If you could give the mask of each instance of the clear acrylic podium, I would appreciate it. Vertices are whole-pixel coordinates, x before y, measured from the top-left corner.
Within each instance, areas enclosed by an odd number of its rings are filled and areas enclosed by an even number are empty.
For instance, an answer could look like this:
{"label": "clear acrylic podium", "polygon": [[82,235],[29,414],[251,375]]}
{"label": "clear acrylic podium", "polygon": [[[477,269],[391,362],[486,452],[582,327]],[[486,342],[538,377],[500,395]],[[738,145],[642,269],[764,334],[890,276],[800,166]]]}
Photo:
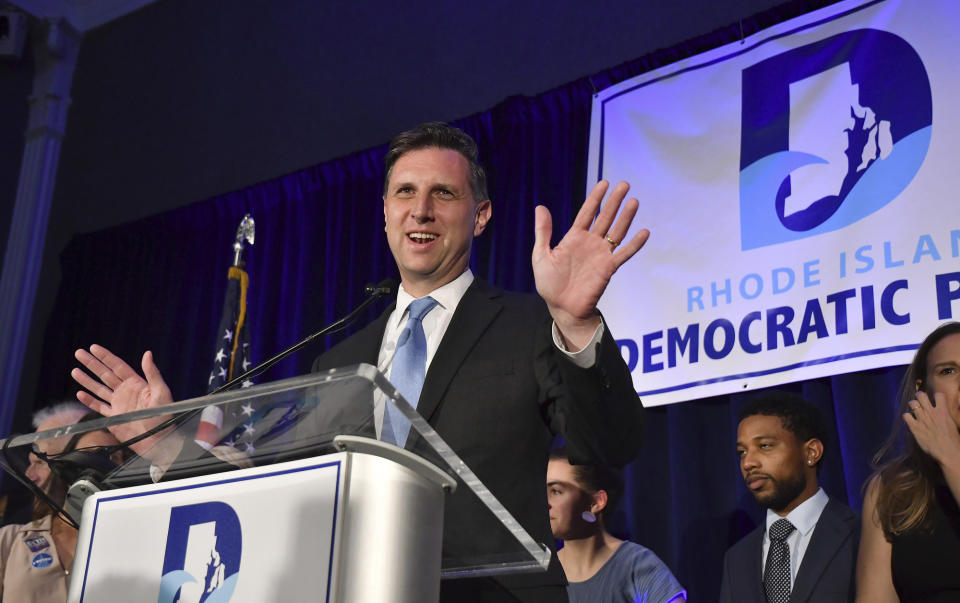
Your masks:
{"label": "clear acrylic podium", "polygon": [[[374,366],[360,365],[309,375],[4,440],[0,466],[23,481],[32,446],[55,437],[61,445],[80,434],[122,424],[152,425],[176,416],[176,424],[143,443],[149,448],[108,473],[86,470],[76,455],[50,456],[50,462],[71,486],[64,506],[79,518],[80,530],[68,601],[211,601],[436,601],[441,578],[545,571],[551,551],[534,540],[422,417],[408,404]],[[385,405],[393,404],[412,423],[404,449],[377,439]],[[222,424],[213,447],[195,442],[202,417],[210,418],[212,408],[219,408]],[[462,535],[484,533],[483,545]]]}

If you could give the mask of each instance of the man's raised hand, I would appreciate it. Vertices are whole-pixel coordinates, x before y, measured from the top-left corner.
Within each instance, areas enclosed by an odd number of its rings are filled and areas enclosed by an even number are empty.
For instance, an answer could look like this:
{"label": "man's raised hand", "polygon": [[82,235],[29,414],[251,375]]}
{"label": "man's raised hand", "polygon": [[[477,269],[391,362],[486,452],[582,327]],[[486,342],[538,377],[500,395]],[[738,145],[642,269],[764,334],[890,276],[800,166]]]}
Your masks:
{"label": "man's raised hand", "polygon": [[590,340],[600,320],[597,311],[597,304],[615,271],[642,248],[649,236],[649,231],[643,228],[627,241],[623,241],[638,210],[639,202],[632,198],[620,209],[629,187],[627,183],[621,182],[614,188],[601,209],[601,203],[609,185],[606,181],[600,181],[586,198],[570,229],[555,247],[551,248],[552,218],[548,209],[542,206],[536,207],[535,226],[535,241],[532,256],[532,263],[537,291],[545,301],[556,324],[571,350],[579,350]]}

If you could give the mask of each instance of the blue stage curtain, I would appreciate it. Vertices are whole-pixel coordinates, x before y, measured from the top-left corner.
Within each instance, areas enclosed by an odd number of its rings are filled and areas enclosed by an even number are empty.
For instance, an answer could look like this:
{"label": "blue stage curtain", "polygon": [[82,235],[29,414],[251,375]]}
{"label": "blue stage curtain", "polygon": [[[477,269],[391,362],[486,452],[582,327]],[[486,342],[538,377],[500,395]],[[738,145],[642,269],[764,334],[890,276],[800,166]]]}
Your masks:
{"label": "blue stage curtain", "polygon": [[[73,349],[99,342],[137,366],[141,352],[150,349],[178,399],[202,395],[206,385],[236,227],[247,211],[256,219],[256,243],[246,254],[251,282],[248,307],[254,360],[262,360],[342,315],[362,300],[364,284],[397,275],[382,230],[382,146],[134,223],[75,238],[62,255],[63,280],[45,339],[38,400],[43,403],[72,395]],[[477,139],[489,176],[494,215],[489,229],[474,245],[472,265],[475,274],[507,289],[533,291],[529,261],[535,204],[545,204],[554,214],[554,241],[569,225],[583,197],[591,98],[594,90],[731,41],[830,2],[794,2],[682,45],[650,55],[532,98],[514,96],[486,112],[454,122]],[[649,409],[643,452],[626,471],[626,494],[612,522],[612,531],[651,547],[674,571],[694,600],[711,601],[717,598],[723,553],[764,517],[742,483],[735,452],[736,414],[751,392]],[[870,457],[886,435],[895,413],[895,392],[903,368],[893,367],[786,385],[820,407],[832,426],[820,482],[829,494],[859,509]],[[274,380],[307,372],[323,344],[281,362],[259,380]],[[383,309],[372,309],[361,325]],[[346,335],[327,339],[327,347]]]}

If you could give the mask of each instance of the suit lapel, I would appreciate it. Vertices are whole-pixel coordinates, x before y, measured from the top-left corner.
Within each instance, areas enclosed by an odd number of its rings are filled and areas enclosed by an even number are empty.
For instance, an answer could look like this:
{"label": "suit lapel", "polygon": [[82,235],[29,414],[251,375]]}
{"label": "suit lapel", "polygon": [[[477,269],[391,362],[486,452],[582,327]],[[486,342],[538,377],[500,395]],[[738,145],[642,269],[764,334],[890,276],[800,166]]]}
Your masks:
{"label": "suit lapel", "polygon": [[352,365],[363,362],[377,366],[380,347],[387,322],[395,306],[395,300],[378,318],[361,329],[353,335],[338,343],[316,359],[312,368],[313,372],[322,371]]}
{"label": "suit lapel", "polygon": [[752,533],[747,536],[750,540],[747,549],[750,553],[744,560],[748,566],[742,569],[742,575],[747,576],[747,591],[748,597],[745,601],[755,601],[759,603],[766,603],[766,598],[763,588],[762,561],[762,554],[763,540],[765,537],[765,523],[761,523]]}
{"label": "suit lapel", "polygon": [[843,508],[831,498],[819,518],[808,546],[803,557],[790,598],[791,603],[803,603],[809,600],[814,588],[818,583],[823,573],[834,558],[837,551],[846,539],[850,537],[856,523],[854,515],[842,513]]}
{"label": "suit lapel", "polygon": [[499,291],[475,278],[461,300],[443,337],[427,372],[417,409],[420,414],[429,421],[436,410],[451,381],[472,348],[502,308]]}

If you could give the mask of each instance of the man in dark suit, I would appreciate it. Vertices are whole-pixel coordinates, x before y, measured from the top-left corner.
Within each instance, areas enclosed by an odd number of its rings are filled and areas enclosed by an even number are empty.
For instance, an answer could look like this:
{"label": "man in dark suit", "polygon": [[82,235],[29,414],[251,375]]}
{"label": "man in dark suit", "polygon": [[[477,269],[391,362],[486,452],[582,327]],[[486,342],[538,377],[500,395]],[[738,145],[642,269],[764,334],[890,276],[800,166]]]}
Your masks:
{"label": "man in dark suit", "polygon": [[[563,433],[579,460],[622,464],[633,458],[640,441],[641,407],[618,349],[594,307],[615,269],[644,243],[646,232],[616,250],[636,210],[632,201],[616,224],[613,217],[627,190],[617,187],[592,230],[588,230],[606,187],[595,189],[572,229],[556,249],[549,249],[550,213],[539,207],[533,265],[540,297],[503,292],[473,277],[468,268],[471,240],[482,233],[493,213],[474,143],[464,133],[441,124],[426,124],[397,136],[388,150],[383,203],[387,238],[402,277],[397,303],[371,325],[318,358],[314,371],[366,361],[391,368],[391,354],[410,301],[429,295],[440,303],[423,318],[427,347],[427,367],[417,409],[538,542],[552,543],[543,491],[549,446],[555,433]],[[563,577],[556,563],[547,574],[502,579],[517,600],[553,600],[562,596]],[[477,526],[447,523],[445,549],[468,548],[493,537]],[[443,585],[444,600],[465,600],[481,591],[502,588],[492,584],[459,584],[455,581]],[[455,495],[447,502],[450,515],[460,512],[469,502]],[[597,261],[595,266],[580,265],[580,278],[572,272],[577,261]]]}
{"label": "man in dark suit", "polygon": [[819,486],[817,477],[826,439],[826,430],[823,419],[817,408],[791,393],[775,391],[750,401],[740,413],[737,440],[740,468],[748,488],[759,504],[767,509],[765,522],[729,549],[725,555],[720,599],[722,603],[818,603],[854,601],[854,576],[859,538],[859,520],[849,507],[827,496]]}
{"label": "man in dark suit", "polygon": [[[398,382],[394,353],[418,336],[400,338],[415,302],[433,301],[420,319],[420,383],[403,393],[537,541],[552,545],[544,491],[548,449],[555,433],[566,437],[572,461],[624,465],[639,449],[643,411],[622,356],[595,307],[614,272],[643,246],[649,234],[645,229],[624,241],[639,205],[633,198],[620,208],[629,186],[618,184],[600,207],[609,185],[601,181],[587,197],[572,226],[555,248],[550,246],[552,223],[548,209],[537,207],[532,262],[538,296],[503,292],[475,278],[468,268],[472,240],[484,231],[493,213],[474,141],[462,131],[439,123],[427,123],[395,138],[387,155],[383,201],[386,236],[402,279],[396,303],[378,320],[321,356],[314,365],[314,371],[367,361],[386,368],[392,381]],[[73,377],[112,406],[83,391],[78,399],[107,414],[168,401],[170,396],[148,352],[142,361],[146,381],[104,348],[95,345],[89,352],[79,350],[76,357],[106,384],[106,388],[78,369]],[[564,578],[555,558],[547,574],[508,577],[501,580],[444,582],[441,598],[452,601],[565,601]],[[447,525],[446,547],[494,537],[477,527]],[[378,420],[377,432],[383,430],[388,412]],[[464,503],[454,495],[447,509]]]}

